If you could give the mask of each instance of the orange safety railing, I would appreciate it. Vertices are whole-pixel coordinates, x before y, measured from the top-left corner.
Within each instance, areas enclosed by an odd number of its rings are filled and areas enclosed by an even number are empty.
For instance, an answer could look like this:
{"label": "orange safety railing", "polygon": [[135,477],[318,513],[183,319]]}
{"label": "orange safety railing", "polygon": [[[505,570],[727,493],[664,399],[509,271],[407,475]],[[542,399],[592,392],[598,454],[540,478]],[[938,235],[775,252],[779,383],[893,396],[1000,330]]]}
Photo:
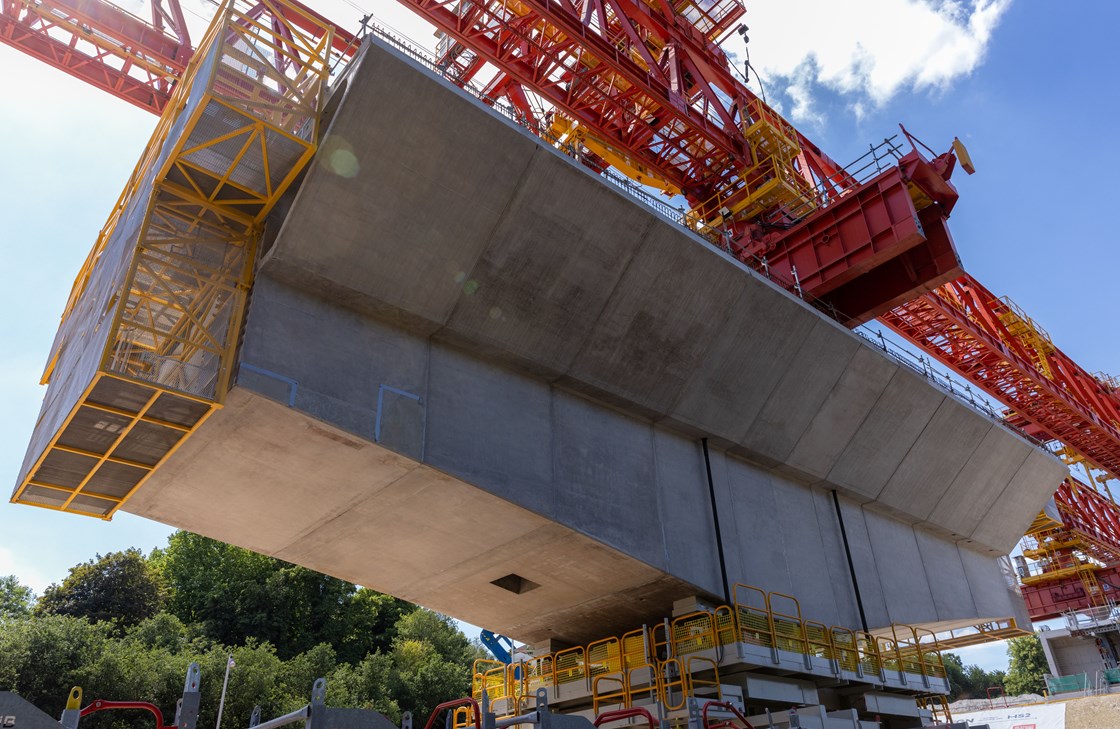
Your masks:
{"label": "orange safety railing", "polygon": [[687,677],[684,664],[678,659],[671,658],[659,663],[658,669],[659,697],[661,702],[668,711],[674,711],[684,708],[688,698],[687,683]]}
{"label": "orange safety railing", "polygon": [[[705,657],[695,656],[687,659],[686,667],[687,671],[685,675],[687,679],[686,689],[689,696],[697,696],[698,690],[706,692],[704,698],[722,700],[722,687],[720,683],[718,665],[714,660]],[[698,674],[711,670],[712,678],[701,678]]]}

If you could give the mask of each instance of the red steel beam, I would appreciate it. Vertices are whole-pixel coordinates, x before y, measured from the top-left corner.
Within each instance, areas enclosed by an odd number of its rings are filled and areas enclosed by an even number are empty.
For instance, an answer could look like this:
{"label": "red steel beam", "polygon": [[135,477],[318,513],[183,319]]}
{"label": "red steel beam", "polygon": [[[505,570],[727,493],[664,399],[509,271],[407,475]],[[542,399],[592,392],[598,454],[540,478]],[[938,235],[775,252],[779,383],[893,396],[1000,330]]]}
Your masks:
{"label": "red steel beam", "polygon": [[1046,441],[1059,441],[1088,460],[1090,464],[1114,476],[1120,476],[1120,400],[1117,395],[1058,349],[1045,356],[1049,366],[1049,375],[1034,363],[1040,355],[1010,333],[1001,318],[1013,313],[1010,308],[968,274],[883,314],[879,319],[914,345],[945,364],[1009,408],[1011,421],[1027,425],[1028,431]]}
{"label": "red steel beam", "polygon": [[[711,38],[673,12],[668,3],[649,4],[632,0],[484,0],[466,5],[455,0],[399,0],[463,46],[471,49],[506,75],[584,125],[602,139],[679,187],[694,206],[706,202],[715,194],[732,195],[742,186],[737,174],[755,165],[740,129],[740,116],[762,103],[733,76],[725,55]],[[800,135],[805,156],[800,174],[810,181],[848,187],[855,183],[814,144]],[[743,14],[739,0],[725,0],[714,5],[707,23],[725,29]],[[653,50],[660,49],[660,55],[652,66]]]}
{"label": "red steel beam", "polygon": [[[1087,610],[1098,606],[1086,591],[1084,584],[1078,577],[1074,576],[1054,581],[1030,585],[1024,585],[1020,588],[1032,621],[1038,621],[1057,618],[1071,611]],[[1113,599],[1120,599],[1120,566],[1113,566],[1096,571],[1096,578],[1101,587],[1103,596]]]}
{"label": "red steel beam", "polygon": [[183,71],[193,52],[189,36],[178,0],[155,0],[152,7],[153,21],[147,22],[103,0],[4,0],[0,10],[0,41],[26,53],[143,109],[159,114],[169,99],[172,87]]}

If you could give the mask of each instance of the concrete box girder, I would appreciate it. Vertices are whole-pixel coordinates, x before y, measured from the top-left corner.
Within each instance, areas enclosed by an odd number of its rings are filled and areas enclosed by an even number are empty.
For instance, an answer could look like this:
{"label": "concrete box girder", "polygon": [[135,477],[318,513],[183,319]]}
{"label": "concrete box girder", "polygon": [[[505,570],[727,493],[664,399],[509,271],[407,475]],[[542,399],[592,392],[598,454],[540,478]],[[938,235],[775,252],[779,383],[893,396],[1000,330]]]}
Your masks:
{"label": "concrete box girder", "polygon": [[[802,596],[808,618],[851,626],[859,624],[834,503],[840,503],[870,623],[996,619],[1015,611],[990,554],[1007,552],[1058,481],[1063,466],[702,240],[674,225],[406,58],[374,43],[356,61],[323,149],[346,149],[353,162],[339,168],[326,152],[309,173],[261,264],[245,331],[240,374],[229,404],[130,503],[131,510],[357,581],[527,640],[592,638],[665,615],[673,600],[689,595],[722,595],[714,523],[721,523],[728,578]],[[954,552],[970,591],[991,591],[950,616],[932,598],[932,555]],[[542,587],[514,596],[489,582],[513,571]],[[973,503],[970,512],[939,505],[963,491]],[[1009,515],[998,530],[975,521],[975,513]],[[236,444],[260,455],[240,460]]]}

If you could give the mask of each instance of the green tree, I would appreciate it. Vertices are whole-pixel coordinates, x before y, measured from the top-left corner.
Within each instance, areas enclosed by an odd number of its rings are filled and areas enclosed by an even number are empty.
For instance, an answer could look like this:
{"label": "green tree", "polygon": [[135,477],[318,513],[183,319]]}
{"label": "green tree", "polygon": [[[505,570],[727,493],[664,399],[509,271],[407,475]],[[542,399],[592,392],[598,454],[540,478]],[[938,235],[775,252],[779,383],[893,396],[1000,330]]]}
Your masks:
{"label": "green tree", "polygon": [[155,575],[138,549],[133,548],[120,552],[113,552],[73,567],[61,584],[54,584],[47,588],[35,607],[35,613],[39,615],[66,615],[89,618],[92,622],[115,621],[122,628],[130,627],[158,612],[162,602],[162,593]]}
{"label": "green tree", "polygon": [[0,576],[0,619],[7,618],[19,618],[29,616],[34,602],[34,593],[30,588],[20,583],[16,575]]}
{"label": "green tree", "polygon": [[403,617],[397,624],[397,635],[393,642],[391,675],[388,690],[402,709],[412,711],[414,717],[425,718],[441,702],[464,695],[469,691],[472,662],[477,658],[489,656],[484,649],[468,640],[449,617],[424,609],[419,609]]}
{"label": "green tree", "polygon": [[1049,669],[1040,639],[1034,634],[1008,640],[1007,651],[1010,660],[1006,680],[1006,688],[1009,695],[1016,695],[1031,693],[1041,694],[1045,687],[1045,675]]}
{"label": "green tree", "polygon": [[330,576],[181,530],[170,537],[168,547],[153,555],[152,561],[168,590],[168,610],[186,624],[198,625],[201,633],[212,641],[233,646],[251,638],[274,645],[279,657],[285,660],[310,650],[322,643],[330,644],[341,662],[358,663],[369,653],[390,648],[398,618],[416,608],[410,604]]}

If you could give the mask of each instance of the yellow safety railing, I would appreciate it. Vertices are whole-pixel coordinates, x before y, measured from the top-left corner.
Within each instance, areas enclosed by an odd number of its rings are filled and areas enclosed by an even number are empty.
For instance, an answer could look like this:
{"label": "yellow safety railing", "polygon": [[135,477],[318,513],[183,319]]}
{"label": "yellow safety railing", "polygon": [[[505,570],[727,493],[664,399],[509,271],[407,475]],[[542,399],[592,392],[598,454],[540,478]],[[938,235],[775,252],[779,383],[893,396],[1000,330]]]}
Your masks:
{"label": "yellow safety railing", "polygon": [[661,693],[661,682],[660,677],[654,665],[647,665],[629,669],[626,674],[626,682],[628,701],[626,708],[630,708],[636,703],[658,700]]}
{"label": "yellow safety railing", "polygon": [[629,708],[639,701],[658,700],[671,710],[681,707],[697,690],[720,696],[718,654],[699,655],[726,646],[743,643],[835,662],[841,671],[879,677],[885,670],[942,679],[947,677],[938,642],[931,631],[904,625],[891,626],[890,633],[877,635],[804,619],[796,597],[740,584],[735,586],[733,605],[694,612],[649,627],[526,660],[508,666],[492,660],[479,660],[474,663],[472,693],[477,700],[485,690],[492,703],[508,700],[500,707],[506,716],[515,713],[541,688],[581,682],[590,689],[595,709],[618,705]]}
{"label": "yellow safety railing", "polygon": [[[808,642],[801,614],[799,603],[794,597],[782,593],[772,592],[767,595],[777,645],[780,649],[803,654],[808,654]],[[782,607],[783,612],[774,608],[775,598]]]}
{"label": "yellow safety railing", "polygon": [[708,612],[695,612],[674,619],[671,624],[673,654],[678,657],[704,650],[714,649],[717,644],[717,638],[713,615]]}
{"label": "yellow safety railing", "polygon": [[835,659],[834,650],[830,638],[829,628],[820,622],[805,621],[804,626],[808,649],[807,653],[811,656],[828,660]]}
{"label": "yellow safety railing", "polygon": [[882,637],[877,637],[876,641],[881,665],[884,670],[897,672],[901,670],[901,655],[897,643],[893,640]]}
{"label": "yellow safety railing", "polygon": [[881,674],[882,666],[877,637],[864,632],[856,632],[856,641],[859,657],[859,663],[862,670],[865,675],[877,675]]}
{"label": "yellow safety railing", "polygon": [[601,708],[608,706],[623,708],[628,708],[632,704],[627,682],[624,675],[599,675],[592,680],[592,694],[593,712],[599,715]]}
{"label": "yellow safety railing", "polygon": [[687,681],[687,676],[684,665],[680,659],[670,658],[659,663],[658,676],[660,686],[659,695],[661,702],[668,711],[675,711],[684,708],[688,698]]}
{"label": "yellow safety railing", "polygon": [[557,652],[554,656],[554,679],[556,686],[577,681],[583,681],[587,678],[586,655],[584,647],[577,647]]}
{"label": "yellow safety railing", "polygon": [[832,649],[840,668],[845,671],[856,673],[860,666],[860,659],[857,641],[854,631],[844,628],[834,626],[830,630],[830,637],[832,645]]}
{"label": "yellow safety railing", "polygon": [[717,641],[720,645],[729,645],[736,642],[738,633],[734,611],[728,606],[719,606],[713,613],[713,619],[715,626]]}
{"label": "yellow safety railing", "polygon": [[661,660],[670,656],[671,652],[671,641],[666,624],[665,622],[654,624],[649,632],[650,640],[650,655],[652,662],[656,663]]}
{"label": "yellow safety railing", "polygon": [[641,628],[622,635],[622,654],[624,666],[628,670],[638,667],[650,665],[650,637],[647,628]]}
{"label": "yellow safety railing", "polygon": [[506,665],[499,661],[488,659],[476,659],[472,666],[472,697],[477,701],[481,701],[484,690],[490,700],[504,698],[506,694]]}
{"label": "yellow safety railing", "polygon": [[587,675],[593,678],[606,674],[616,674],[621,672],[623,667],[620,639],[612,637],[589,644],[586,649]]}
{"label": "yellow safety railing", "polygon": [[766,593],[758,588],[746,585],[738,584],[734,587],[735,609],[739,638],[744,643],[766,647],[771,647],[775,645],[773,624]]}

